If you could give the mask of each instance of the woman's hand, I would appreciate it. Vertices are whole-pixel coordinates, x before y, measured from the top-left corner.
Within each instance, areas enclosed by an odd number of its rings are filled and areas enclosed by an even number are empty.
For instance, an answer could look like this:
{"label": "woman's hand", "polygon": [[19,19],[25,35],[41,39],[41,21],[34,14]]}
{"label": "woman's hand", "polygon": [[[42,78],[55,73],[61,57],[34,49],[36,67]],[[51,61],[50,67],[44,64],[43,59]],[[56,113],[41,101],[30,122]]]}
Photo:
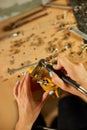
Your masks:
{"label": "woman's hand", "polygon": [[[68,76],[72,79],[74,80],[82,86],[87,90],[87,72],[84,67],[83,64],[77,64],[73,63],[66,58],[64,57],[59,57],[57,63],[58,64],[54,66],[54,69],[58,70],[61,69],[61,71],[62,71]],[[86,99],[84,100],[87,100],[87,97],[73,87],[67,84],[62,80],[54,73],[53,72],[52,81],[56,84],[62,89],[68,92],[81,97]]]}
{"label": "woman's hand", "polygon": [[40,112],[44,102],[48,95],[48,92],[44,92],[40,101],[37,101],[33,98],[31,90],[31,78],[29,74],[29,73],[19,82],[18,82],[14,89],[14,95],[18,105],[19,113],[19,119],[16,126],[16,130],[31,130],[33,124],[38,116]]}

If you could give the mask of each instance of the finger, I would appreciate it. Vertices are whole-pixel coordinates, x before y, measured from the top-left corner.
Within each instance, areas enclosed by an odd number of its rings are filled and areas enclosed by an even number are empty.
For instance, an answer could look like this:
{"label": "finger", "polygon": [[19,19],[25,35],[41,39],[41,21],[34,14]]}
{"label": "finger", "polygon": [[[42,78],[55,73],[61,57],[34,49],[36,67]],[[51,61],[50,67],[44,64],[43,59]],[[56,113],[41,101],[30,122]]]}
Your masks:
{"label": "finger", "polygon": [[13,94],[16,99],[18,96],[18,88],[20,84],[20,81],[17,81],[15,86],[13,90]]}
{"label": "finger", "polygon": [[65,72],[67,72],[71,73],[72,71],[73,66],[74,68],[74,64],[69,60],[65,57],[61,56],[63,57],[59,57],[58,60],[58,66],[57,64],[56,69],[63,68],[67,71]]}
{"label": "finger", "polygon": [[27,74],[24,81],[23,85],[23,89],[26,96],[27,95],[30,97],[32,97],[31,87],[31,83],[29,82],[31,82],[31,78],[29,73],[27,73]]}
{"label": "finger", "polygon": [[71,69],[72,69],[73,65],[74,65],[71,61],[64,57],[60,57],[59,60],[60,63],[66,70]]}
{"label": "finger", "polygon": [[23,84],[25,80],[25,75],[22,80],[21,78],[20,84],[18,90],[18,95],[21,96],[23,88]]}
{"label": "finger", "polygon": [[53,73],[52,82],[57,85],[63,89],[65,88],[65,84],[63,80],[58,77],[55,73]]}
{"label": "finger", "polygon": [[62,67],[62,65],[60,63],[60,59],[58,57],[57,64],[52,66],[54,67],[52,68],[57,69],[61,69]]}

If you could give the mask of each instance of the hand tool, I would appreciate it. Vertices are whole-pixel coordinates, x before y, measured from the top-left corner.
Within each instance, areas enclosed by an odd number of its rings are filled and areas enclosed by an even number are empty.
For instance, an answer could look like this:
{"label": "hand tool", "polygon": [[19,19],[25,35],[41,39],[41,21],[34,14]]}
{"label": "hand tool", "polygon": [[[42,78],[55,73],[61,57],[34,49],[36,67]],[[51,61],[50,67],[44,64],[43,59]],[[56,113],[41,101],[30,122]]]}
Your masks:
{"label": "hand tool", "polygon": [[10,75],[16,72],[29,67],[33,66],[37,64],[37,62],[30,64],[17,68],[11,68],[13,69],[8,68],[8,72]]}
{"label": "hand tool", "polygon": [[[39,68],[39,67],[43,67],[50,72],[51,71],[55,73],[66,83],[72,86],[82,93],[87,96],[87,90],[86,90],[79,84],[75,81],[73,80],[69,77],[63,74],[65,73],[61,72],[61,70],[55,70],[52,65],[48,63],[45,59],[41,59],[38,63],[38,64],[34,70],[32,71],[31,75],[32,77],[35,76]],[[40,72],[39,71],[39,73],[40,73]]]}
{"label": "hand tool", "polygon": [[67,30],[70,30],[68,31],[74,34],[75,34],[81,38],[82,38],[87,41],[87,34],[86,34],[78,29],[79,28],[73,27],[71,27]]}

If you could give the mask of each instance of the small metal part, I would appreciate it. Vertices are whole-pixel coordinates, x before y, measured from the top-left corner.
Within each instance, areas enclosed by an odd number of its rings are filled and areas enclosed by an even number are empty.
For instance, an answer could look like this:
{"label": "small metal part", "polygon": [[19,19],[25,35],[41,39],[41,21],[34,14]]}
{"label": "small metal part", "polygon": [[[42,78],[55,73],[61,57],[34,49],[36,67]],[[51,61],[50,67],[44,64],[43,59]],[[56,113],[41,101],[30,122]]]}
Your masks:
{"label": "small metal part", "polygon": [[81,47],[79,52],[76,53],[79,55],[81,55],[84,51],[85,50],[87,49],[87,44],[83,44]]}
{"label": "small metal part", "polygon": [[53,95],[55,93],[52,89],[49,93],[49,95]]}
{"label": "small metal part", "polygon": [[15,73],[16,72],[24,69],[35,65],[38,63],[36,61],[35,63],[29,64],[18,68],[14,68],[12,69],[8,68],[8,72],[10,75]]}
{"label": "small metal part", "polygon": [[23,34],[23,31],[17,31],[19,32],[15,32],[11,35],[14,37],[16,37],[20,35],[18,34]]}
{"label": "small metal part", "polygon": [[65,20],[67,16],[67,12],[65,11],[64,11],[64,18]]}
{"label": "small metal part", "polygon": [[49,86],[50,85],[48,81],[43,79],[44,80],[40,80],[36,82],[38,83],[45,86]]}
{"label": "small metal part", "polygon": [[40,65],[46,68],[47,63],[48,63],[45,59],[41,59],[39,62]]}
{"label": "small metal part", "polygon": [[14,64],[15,59],[14,61],[14,59],[10,59],[10,64]]}
{"label": "small metal part", "polygon": [[87,41],[87,34],[86,34],[78,29],[79,28],[73,27],[72,27],[68,29],[69,31],[70,32],[74,34],[75,34],[81,38],[82,38]]}
{"label": "small metal part", "polygon": [[4,36],[2,36],[0,38],[0,40],[4,40],[4,39],[12,37],[16,37],[20,35],[20,34],[24,34],[23,33],[22,31],[18,31]]}
{"label": "small metal part", "polygon": [[66,49],[71,48],[71,44],[69,43],[67,43],[64,48]]}

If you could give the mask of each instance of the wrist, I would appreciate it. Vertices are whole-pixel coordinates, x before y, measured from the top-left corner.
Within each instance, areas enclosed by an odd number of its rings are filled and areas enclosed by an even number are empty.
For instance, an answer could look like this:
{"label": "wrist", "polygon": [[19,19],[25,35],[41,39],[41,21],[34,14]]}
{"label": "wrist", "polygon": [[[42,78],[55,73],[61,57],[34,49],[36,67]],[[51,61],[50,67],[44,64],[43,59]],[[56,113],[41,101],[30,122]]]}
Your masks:
{"label": "wrist", "polygon": [[76,96],[78,96],[87,103],[87,95],[80,93]]}
{"label": "wrist", "polygon": [[[81,98],[87,103],[87,95],[84,94],[78,91],[77,96],[79,96]],[[80,83],[81,87],[83,87],[86,91],[87,89],[87,80],[85,80],[81,85]]]}
{"label": "wrist", "polygon": [[23,122],[24,121],[18,121],[16,125],[15,130],[31,130],[32,126],[31,124]]}

